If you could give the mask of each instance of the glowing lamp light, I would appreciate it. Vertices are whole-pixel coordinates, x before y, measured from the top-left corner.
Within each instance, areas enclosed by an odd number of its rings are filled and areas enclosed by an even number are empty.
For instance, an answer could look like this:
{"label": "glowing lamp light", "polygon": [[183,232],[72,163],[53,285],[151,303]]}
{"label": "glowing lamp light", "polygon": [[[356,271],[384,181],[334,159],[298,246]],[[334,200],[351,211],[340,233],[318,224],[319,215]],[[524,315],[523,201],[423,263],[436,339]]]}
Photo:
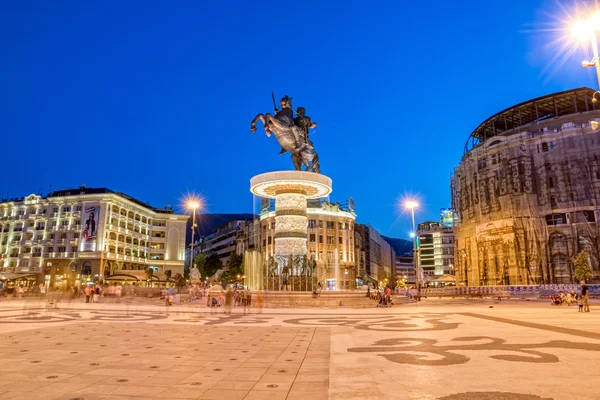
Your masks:
{"label": "glowing lamp light", "polygon": [[414,232],[410,232],[409,236],[412,238],[414,238],[416,236]]}
{"label": "glowing lamp light", "polygon": [[579,20],[574,23],[571,33],[572,33],[573,37],[579,41],[586,41],[590,39],[593,31],[594,31],[594,25],[592,21],[596,22],[597,20],[596,16],[595,16],[589,20]]}
{"label": "glowing lamp light", "polygon": [[188,208],[194,210],[200,207],[200,205],[199,201],[195,200],[189,200],[187,204]]}
{"label": "glowing lamp light", "polygon": [[409,209],[413,209],[418,207],[418,203],[416,201],[412,200],[407,200],[404,204],[405,207]]}

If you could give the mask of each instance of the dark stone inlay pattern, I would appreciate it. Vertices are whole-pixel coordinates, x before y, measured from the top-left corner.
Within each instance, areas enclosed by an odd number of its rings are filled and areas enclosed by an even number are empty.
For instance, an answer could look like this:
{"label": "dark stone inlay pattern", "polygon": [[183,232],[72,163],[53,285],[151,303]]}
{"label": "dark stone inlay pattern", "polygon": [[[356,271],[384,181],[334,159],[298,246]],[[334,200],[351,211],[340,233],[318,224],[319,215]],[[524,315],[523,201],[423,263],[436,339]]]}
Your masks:
{"label": "dark stone inlay pattern", "polygon": [[506,392],[464,392],[442,397],[437,400],[554,400],[551,398],[543,398],[536,395],[525,394]]}
{"label": "dark stone inlay pattern", "polygon": [[516,320],[473,313],[459,313],[459,315],[488,320],[536,329],[544,330],[553,332],[566,334],[600,340],[600,333],[583,331],[575,329],[548,325],[531,322]]}
{"label": "dark stone inlay pattern", "polygon": [[[439,345],[437,340],[428,338],[392,339],[385,339],[377,341],[370,347],[362,347],[348,348],[347,352],[364,353],[374,353],[392,362],[403,364],[433,366],[443,366],[465,364],[471,359],[464,354],[454,353],[458,350],[462,353],[466,350],[480,352],[484,351],[505,352],[509,354],[503,354],[489,355],[491,359],[515,362],[544,363],[555,363],[560,361],[556,354],[535,350],[539,349],[561,349],[595,351],[600,353],[600,344],[554,340],[542,343],[512,344],[503,339],[483,336],[475,336],[471,337],[460,337],[450,340],[458,345]],[[434,359],[427,359],[417,352],[428,356],[437,355]]]}

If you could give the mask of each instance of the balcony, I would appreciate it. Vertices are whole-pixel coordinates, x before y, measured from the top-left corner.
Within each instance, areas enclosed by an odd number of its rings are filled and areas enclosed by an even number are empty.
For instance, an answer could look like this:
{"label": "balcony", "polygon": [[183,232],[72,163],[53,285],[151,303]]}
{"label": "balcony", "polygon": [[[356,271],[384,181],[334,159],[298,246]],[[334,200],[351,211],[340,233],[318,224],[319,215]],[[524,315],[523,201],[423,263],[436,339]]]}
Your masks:
{"label": "balcony", "polygon": [[75,211],[72,213],[72,217],[77,218],[81,216],[81,212],[79,211]]}

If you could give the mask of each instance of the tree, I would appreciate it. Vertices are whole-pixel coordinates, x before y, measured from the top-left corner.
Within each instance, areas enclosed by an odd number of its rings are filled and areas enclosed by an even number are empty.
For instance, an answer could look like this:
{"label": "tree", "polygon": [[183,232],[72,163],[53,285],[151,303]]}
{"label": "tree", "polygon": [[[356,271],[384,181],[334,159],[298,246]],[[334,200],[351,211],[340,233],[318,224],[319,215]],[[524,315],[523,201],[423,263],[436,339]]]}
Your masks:
{"label": "tree", "polygon": [[591,278],[593,274],[593,272],[589,262],[588,254],[583,250],[575,257],[574,264],[574,276],[578,281],[583,280],[587,280]]}
{"label": "tree", "polygon": [[243,255],[238,255],[237,253],[233,252],[232,252],[227,262],[227,269],[230,273],[232,276],[243,275],[244,270],[243,267]]}
{"label": "tree", "polygon": [[223,267],[220,260],[218,254],[214,253],[206,257],[204,265],[205,273],[205,277],[208,278],[214,275],[217,271]]}

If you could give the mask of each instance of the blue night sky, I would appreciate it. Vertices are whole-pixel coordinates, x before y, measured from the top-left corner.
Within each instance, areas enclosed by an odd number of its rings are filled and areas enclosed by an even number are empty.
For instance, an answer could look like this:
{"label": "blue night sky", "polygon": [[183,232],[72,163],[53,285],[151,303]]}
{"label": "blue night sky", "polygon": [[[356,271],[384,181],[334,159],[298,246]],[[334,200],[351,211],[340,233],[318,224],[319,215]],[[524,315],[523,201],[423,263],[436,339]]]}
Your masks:
{"label": "blue night sky", "polygon": [[595,74],[578,66],[586,54],[582,48],[563,60],[553,32],[544,31],[575,6],[571,3],[539,0],[463,1],[235,1],[71,1],[4,1],[0,7],[0,80],[0,128],[3,153],[0,195],[12,197],[77,186],[108,187],[161,207],[169,203],[181,211],[181,199],[190,191],[204,195],[206,212],[252,212],[253,202],[248,180],[257,173],[292,168],[289,155],[278,156],[279,146],[274,137],[267,138],[260,123],[254,136],[249,133],[250,120],[259,112],[272,112],[271,91],[279,98],[288,93],[319,125],[312,139],[320,156],[322,171],[334,180],[333,201],[354,197],[359,223],[369,223],[386,236],[408,237],[411,216],[397,208],[405,194],[418,195],[422,204],[416,220],[437,219],[441,207],[450,207],[449,178],[461,157],[467,136],[483,120],[504,108],[537,96],[581,86],[595,87]]}

